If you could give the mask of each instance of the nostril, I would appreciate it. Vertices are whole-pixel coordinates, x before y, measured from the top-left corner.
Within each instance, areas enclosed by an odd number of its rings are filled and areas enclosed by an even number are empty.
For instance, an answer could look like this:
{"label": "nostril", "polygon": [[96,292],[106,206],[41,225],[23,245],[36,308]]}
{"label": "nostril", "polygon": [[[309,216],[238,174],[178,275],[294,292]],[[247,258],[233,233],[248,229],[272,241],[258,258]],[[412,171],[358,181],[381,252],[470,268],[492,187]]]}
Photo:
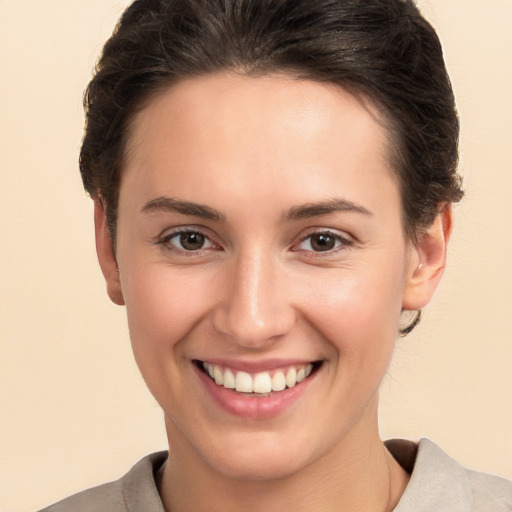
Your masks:
{"label": "nostril", "polygon": [[295,322],[295,314],[291,307],[287,312],[284,307],[280,307],[270,308],[264,311],[258,310],[257,312],[244,310],[238,304],[231,308],[220,308],[214,313],[213,320],[213,328],[215,332],[228,336],[232,340],[238,345],[253,348],[257,348],[274,343],[291,330]]}

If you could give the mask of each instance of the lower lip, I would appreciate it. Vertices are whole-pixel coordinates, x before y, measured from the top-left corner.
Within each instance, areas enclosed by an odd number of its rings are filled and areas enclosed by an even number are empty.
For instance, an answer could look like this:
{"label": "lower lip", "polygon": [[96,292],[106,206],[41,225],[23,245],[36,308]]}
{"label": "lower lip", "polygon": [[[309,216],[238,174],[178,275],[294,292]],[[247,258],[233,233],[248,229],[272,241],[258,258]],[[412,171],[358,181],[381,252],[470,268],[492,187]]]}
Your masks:
{"label": "lower lip", "polygon": [[230,414],[244,418],[257,420],[272,418],[278,416],[294,405],[301,397],[305,392],[310,382],[315,376],[314,374],[292,388],[288,388],[279,392],[274,392],[269,396],[252,396],[248,394],[242,394],[233,390],[229,390],[216,384],[213,380],[197,367],[195,367],[196,372],[207,391],[217,405]]}

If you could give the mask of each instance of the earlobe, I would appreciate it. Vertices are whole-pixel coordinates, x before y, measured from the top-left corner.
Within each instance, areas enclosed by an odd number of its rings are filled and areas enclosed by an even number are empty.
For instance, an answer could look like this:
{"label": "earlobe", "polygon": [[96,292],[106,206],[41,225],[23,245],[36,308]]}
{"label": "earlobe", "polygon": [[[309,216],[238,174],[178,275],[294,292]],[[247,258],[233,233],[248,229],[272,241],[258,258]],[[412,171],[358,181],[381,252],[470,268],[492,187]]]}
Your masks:
{"label": "earlobe", "polygon": [[123,305],[125,304],[122,292],[118,267],[111,237],[107,224],[105,210],[99,199],[94,199],[94,216],[95,230],[96,250],[100,266],[106,282],[108,295],[113,302],[118,305]]}
{"label": "earlobe", "polygon": [[430,301],[442,277],[446,262],[447,247],[452,228],[452,211],[451,204],[447,204],[439,213],[427,232],[421,235],[416,244],[412,247],[408,271],[404,288],[402,306],[403,310],[418,310],[426,306]]}

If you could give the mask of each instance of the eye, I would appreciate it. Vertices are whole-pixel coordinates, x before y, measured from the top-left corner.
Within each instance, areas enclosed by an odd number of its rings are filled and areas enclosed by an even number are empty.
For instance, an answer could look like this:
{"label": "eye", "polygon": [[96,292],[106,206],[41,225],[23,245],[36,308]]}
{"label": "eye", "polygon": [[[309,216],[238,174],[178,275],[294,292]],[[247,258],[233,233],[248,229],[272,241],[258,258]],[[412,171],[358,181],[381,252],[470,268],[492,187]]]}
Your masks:
{"label": "eye", "polygon": [[336,234],[327,231],[310,234],[299,243],[297,247],[300,250],[318,252],[326,252],[335,250],[343,246],[351,245],[350,241]]}
{"label": "eye", "polygon": [[170,248],[189,252],[198,251],[210,248],[215,245],[210,241],[206,235],[198,231],[189,230],[188,230],[171,233],[165,236],[159,243],[167,246]]}

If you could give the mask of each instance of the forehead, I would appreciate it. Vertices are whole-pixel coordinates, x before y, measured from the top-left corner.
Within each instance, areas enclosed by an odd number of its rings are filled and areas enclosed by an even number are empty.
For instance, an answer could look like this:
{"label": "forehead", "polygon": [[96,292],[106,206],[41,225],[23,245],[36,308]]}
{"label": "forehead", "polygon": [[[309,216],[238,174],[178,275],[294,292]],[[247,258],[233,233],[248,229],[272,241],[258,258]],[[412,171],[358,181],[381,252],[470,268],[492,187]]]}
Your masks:
{"label": "forehead", "polygon": [[[371,127],[381,132],[383,143],[387,136],[387,119],[383,112],[367,97],[360,93],[353,94],[332,82],[319,82],[281,73],[253,76],[228,71],[182,80],[150,96],[132,120],[129,140],[127,146],[132,151],[149,142],[144,136],[150,128],[157,129],[174,121],[179,122],[174,137],[190,135],[182,129],[215,119],[226,134],[231,126],[235,131],[238,125],[248,124],[260,121],[273,122],[276,128],[281,127],[285,132],[289,128],[299,128],[305,137],[312,134],[325,135],[318,129],[340,131],[351,113],[364,110],[364,114],[350,120],[354,129],[359,130]],[[341,102],[348,115],[344,116],[339,107]],[[195,132],[195,136],[201,136],[205,131]],[[286,117],[281,116],[286,109]]]}
{"label": "forehead", "polygon": [[220,73],[182,81],[151,98],[135,117],[131,129],[121,182],[121,192],[128,182],[137,184],[138,190],[147,189],[148,194],[157,194],[157,181],[167,180],[169,190],[160,192],[173,195],[172,189],[179,185],[181,193],[193,200],[207,198],[212,189],[228,182],[231,189],[254,196],[257,191],[267,186],[266,194],[273,193],[277,183],[292,193],[307,190],[311,196],[325,196],[329,187],[336,196],[348,185],[354,190],[367,187],[378,189],[383,178],[395,180],[388,158],[388,133],[384,126],[382,115],[372,103],[355,97],[336,85],[299,79],[285,75],[272,75],[252,77],[231,73]]}

